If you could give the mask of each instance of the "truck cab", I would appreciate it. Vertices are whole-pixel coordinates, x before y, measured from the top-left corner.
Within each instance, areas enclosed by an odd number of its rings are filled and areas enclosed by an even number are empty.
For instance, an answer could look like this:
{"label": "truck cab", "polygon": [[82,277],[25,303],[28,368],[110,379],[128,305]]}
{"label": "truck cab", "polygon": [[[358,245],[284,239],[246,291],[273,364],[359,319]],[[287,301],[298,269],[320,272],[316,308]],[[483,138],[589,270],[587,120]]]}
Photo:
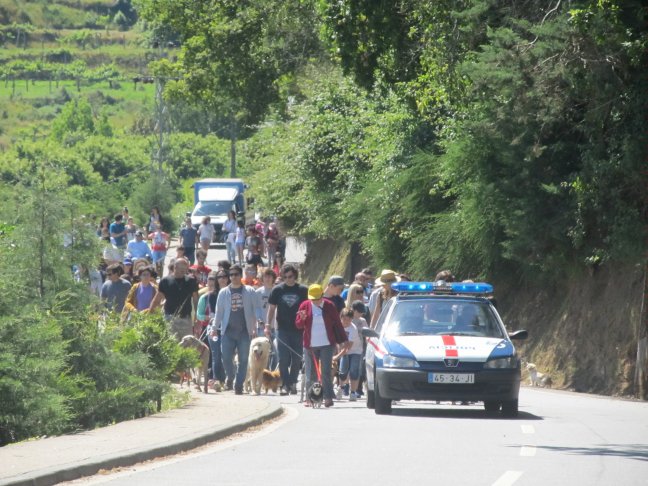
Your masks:
{"label": "truck cab", "polygon": [[197,229],[205,216],[209,216],[215,229],[213,242],[218,243],[223,242],[222,228],[230,211],[235,211],[238,220],[245,220],[247,208],[247,203],[244,193],[247,186],[241,179],[202,179],[194,183],[194,208],[191,214],[192,225]]}

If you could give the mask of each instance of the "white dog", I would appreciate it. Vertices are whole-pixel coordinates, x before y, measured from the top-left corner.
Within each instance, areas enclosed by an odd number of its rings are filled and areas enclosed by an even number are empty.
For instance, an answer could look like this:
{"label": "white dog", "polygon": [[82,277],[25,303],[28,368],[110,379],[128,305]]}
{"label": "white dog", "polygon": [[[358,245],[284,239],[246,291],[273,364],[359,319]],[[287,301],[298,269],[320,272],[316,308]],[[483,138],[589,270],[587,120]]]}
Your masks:
{"label": "white dog", "polygon": [[543,373],[537,371],[536,365],[532,363],[527,363],[526,368],[529,373],[530,381],[530,385],[533,386],[551,387],[552,383],[551,377],[547,374]]}
{"label": "white dog", "polygon": [[261,389],[264,369],[267,367],[270,354],[271,346],[269,339],[266,337],[257,337],[251,341],[248,361],[247,378],[246,376],[245,387],[246,391],[250,393],[254,389],[255,394],[259,395],[261,393]]}

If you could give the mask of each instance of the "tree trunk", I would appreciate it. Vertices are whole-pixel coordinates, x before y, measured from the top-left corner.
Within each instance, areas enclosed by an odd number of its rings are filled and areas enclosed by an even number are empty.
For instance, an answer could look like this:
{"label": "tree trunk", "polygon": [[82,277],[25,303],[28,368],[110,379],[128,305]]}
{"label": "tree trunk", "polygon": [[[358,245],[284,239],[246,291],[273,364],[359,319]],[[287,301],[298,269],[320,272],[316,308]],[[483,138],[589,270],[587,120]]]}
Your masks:
{"label": "tree trunk", "polygon": [[638,397],[644,400],[648,400],[648,312],[646,298],[648,295],[648,264],[646,264],[644,275],[644,280],[642,302],[639,320],[639,326],[637,336],[638,341],[637,348],[637,356],[635,370],[635,387]]}
{"label": "tree trunk", "polygon": [[236,148],[237,136],[236,123],[235,118],[232,118],[230,126],[231,146],[231,158],[230,177],[235,178],[236,176]]}

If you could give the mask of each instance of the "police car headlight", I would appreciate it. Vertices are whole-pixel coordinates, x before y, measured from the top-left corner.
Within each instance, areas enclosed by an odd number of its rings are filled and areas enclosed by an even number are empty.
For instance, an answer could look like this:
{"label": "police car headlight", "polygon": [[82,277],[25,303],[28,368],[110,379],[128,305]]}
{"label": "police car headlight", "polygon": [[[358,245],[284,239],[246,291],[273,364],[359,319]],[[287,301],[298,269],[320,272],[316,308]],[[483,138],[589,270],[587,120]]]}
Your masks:
{"label": "police car headlight", "polygon": [[494,359],[490,360],[485,363],[484,368],[491,369],[496,369],[517,368],[517,358],[513,356],[510,357]]}
{"label": "police car headlight", "polygon": [[383,366],[391,368],[408,368],[419,367],[418,363],[415,359],[395,356],[393,355],[385,355],[383,358]]}

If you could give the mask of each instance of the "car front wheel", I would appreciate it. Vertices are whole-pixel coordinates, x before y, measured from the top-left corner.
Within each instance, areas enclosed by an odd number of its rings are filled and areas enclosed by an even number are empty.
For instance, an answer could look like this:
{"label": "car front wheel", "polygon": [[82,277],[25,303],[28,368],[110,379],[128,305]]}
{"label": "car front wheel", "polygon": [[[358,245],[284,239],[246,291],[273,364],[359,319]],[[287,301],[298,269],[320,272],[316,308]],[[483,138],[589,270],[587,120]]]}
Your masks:
{"label": "car front wheel", "polygon": [[367,400],[366,405],[368,409],[375,409],[375,392],[371,390],[367,390]]}
{"label": "car front wheel", "polygon": [[375,413],[380,415],[387,414],[391,414],[392,410],[392,400],[384,398],[380,396],[379,386],[377,380],[374,383],[374,395]]}

